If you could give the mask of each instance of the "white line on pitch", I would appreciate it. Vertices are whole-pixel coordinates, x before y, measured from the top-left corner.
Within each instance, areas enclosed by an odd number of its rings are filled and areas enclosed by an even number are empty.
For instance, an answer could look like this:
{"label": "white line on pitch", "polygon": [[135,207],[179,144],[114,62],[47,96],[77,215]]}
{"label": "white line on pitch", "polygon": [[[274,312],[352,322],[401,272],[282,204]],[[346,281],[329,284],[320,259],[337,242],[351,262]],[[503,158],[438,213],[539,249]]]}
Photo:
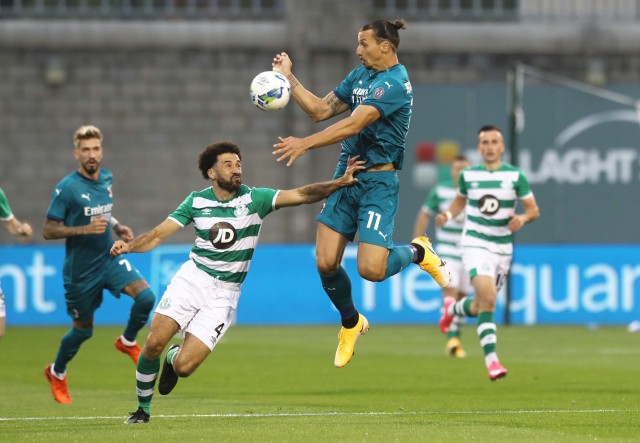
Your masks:
{"label": "white line on pitch", "polygon": [[[366,412],[343,412],[336,411],[332,412],[286,413],[274,413],[236,414],[232,413],[226,414],[177,414],[173,415],[164,414],[152,415],[152,419],[163,418],[171,419],[178,418],[248,418],[281,417],[312,417],[335,416],[385,416],[420,415],[476,415],[509,414],[586,414],[609,413],[639,412],[635,409],[596,409],[594,410],[504,410],[488,411],[484,410],[480,411],[401,411],[389,412],[382,411],[378,412],[374,411]],[[42,421],[65,420],[97,420],[102,419],[115,420],[127,417],[123,415],[121,416],[85,416],[51,417],[0,417],[0,421]]]}

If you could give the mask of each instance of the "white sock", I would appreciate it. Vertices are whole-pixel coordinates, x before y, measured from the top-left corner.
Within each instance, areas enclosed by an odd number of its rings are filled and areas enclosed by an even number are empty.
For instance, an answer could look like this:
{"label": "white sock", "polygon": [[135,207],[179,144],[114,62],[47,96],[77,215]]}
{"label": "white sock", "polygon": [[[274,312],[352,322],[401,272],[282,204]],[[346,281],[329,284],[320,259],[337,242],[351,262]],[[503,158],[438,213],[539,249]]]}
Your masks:
{"label": "white sock", "polygon": [[66,371],[62,373],[57,373],[54,369],[54,365],[53,363],[50,367],[50,373],[56,378],[60,380],[64,380],[66,377]]}
{"label": "white sock", "polygon": [[126,346],[134,346],[137,342],[136,340],[132,341],[127,340],[122,334],[120,337],[119,336],[121,342]]}

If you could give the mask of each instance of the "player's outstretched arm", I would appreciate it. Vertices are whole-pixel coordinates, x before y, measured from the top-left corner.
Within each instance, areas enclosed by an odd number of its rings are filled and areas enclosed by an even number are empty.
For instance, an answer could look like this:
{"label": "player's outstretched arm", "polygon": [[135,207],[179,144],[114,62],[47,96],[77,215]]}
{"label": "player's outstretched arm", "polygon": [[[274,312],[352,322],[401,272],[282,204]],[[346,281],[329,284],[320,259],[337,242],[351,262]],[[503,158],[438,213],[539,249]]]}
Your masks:
{"label": "player's outstretched arm", "polygon": [[28,238],[32,236],[32,229],[29,223],[19,221],[15,216],[9,220],[4,222],[5,226],[9,232],[13,235],[17,237],[21,237]]}
{"label": "player's outstretched arm", "polygon": [[348,105],[342,102],[331,92],[323,98],[317,96],[305,88],[292,73],[292,68],[293,64],[289,56],[285,52],[281,52],[274,57],[272,65],[273,70],[282,74],[288,79],[291,86],[291,92],[292,96],[298,105],[316,122],[323,121],[348,110]]}
{"label": "player's outstretched arm", "polygon": [[146,232],[135,238],[129,243],[119,240],[115,241],[110,251],[110,254],[116,256],[132,252],[147,252],[159,246],[165,239],[181,229],[180,225],[171,219],[167,219],[150,231]]}
{"label": "player's outstretched arm", "polygon": [[315,183],[291,190],[285,190],[278,193],[275,204],[276,209],[304,204],[309,204],[317,202],[323,199],[341,187],[351,186],[357,182],[357,178],[353,175],[359,171],[365,169],[364,165],[364,161],[358,160],[359,155],[349,159],[347,168],[342,177],[334,180],[319,183]]}
{"label": "player's outstretched arm", "polygon": [[290,137],[279,137],[280,142],[273,145],[276,149],[272,153],[279,156],[277,159],[278,162],[288,159],[287,166],[292,165],[297,158],[305,154],[308,150],[323,147],[337,143],[357,134],[364,128],[380,118],[379,112],[375,107],[367,105],[360,105],[350,116],[341,120],[321,131],[308,136],[304,138]]}

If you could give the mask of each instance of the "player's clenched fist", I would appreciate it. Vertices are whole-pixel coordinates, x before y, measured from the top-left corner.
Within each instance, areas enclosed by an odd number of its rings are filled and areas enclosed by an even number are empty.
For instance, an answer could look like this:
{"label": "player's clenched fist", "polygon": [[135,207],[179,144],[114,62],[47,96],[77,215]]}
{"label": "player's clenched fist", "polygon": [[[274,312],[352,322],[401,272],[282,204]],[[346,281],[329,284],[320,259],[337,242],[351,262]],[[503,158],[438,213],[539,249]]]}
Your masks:
{"label": "player's clenched fist", "polygon": [[114,256],[118,256],[124,254],[126,254],[130,252],[128,244],[121,240],[116,240],[118,241],[115,241],[110,251],[110,254]]}

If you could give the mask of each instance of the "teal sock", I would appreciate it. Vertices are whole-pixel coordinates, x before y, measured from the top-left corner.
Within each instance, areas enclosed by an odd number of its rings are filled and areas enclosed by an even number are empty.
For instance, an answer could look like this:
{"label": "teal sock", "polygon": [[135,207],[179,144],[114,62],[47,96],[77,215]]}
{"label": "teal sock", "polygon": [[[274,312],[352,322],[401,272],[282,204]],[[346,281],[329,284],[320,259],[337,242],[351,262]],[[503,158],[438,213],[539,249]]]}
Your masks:
{"label": "teal sock", "polygon": [[351,283],[349,277],[344,268],[341,265],[335,274],[327,276],[320,275],[322,286],[333,304],[339,311],[342,319],[348,319],[354,316],[356,311],[351,292]]}
{"label": "teal sock", "polygon": [[150,406],[156,381],[160,366],[160,358],[148,359],[141,353],[138,362],[136,370],[136,390],[139,406],[148,414],[150,414]]}
{"label": "teal sock", "polygon": [[390,250],[387,262],[387,266],[385,274],[385,279],[398,273],[412,263],[413,259],[413,251],[409,245],[402,246],[395,246]]}
{"label": "teal sock", "polygon": [[150,288],[147,288],[138,293],[131,308],[129,320],[123,335],[128,341],[135,341],[138,333],[145,325],[147,321],[155,303],[155,296],[153,292]]}
{"label": "teal sock", "polygon": [[67,363],[75,356],[83,342],[89,339],[92,335],[93,328],[79,329],[81,328],[72,327],[63,337],[54,364],[54,370],[58,373],[64,373],[66,370]]}

